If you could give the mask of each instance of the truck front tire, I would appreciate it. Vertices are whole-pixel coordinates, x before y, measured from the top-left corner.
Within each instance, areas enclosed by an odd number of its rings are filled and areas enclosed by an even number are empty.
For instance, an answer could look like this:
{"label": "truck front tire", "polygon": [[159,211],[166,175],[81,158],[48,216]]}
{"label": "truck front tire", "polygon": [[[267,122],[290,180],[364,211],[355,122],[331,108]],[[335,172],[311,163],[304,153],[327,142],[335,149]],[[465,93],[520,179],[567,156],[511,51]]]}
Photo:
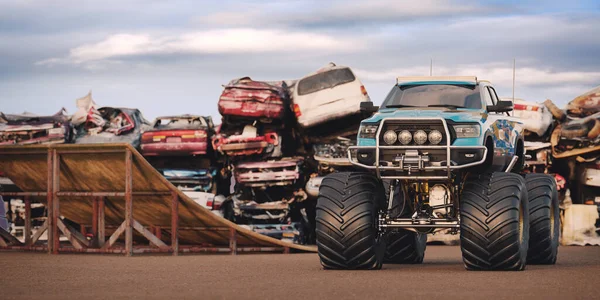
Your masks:
{"label": "truck front tire", "polygon": [[460,211],[461,223],[460,231],[461,247],[465,268],[469,270],[510,270],[517,271],[524,270],[526,265],[529,241],[529,207],[528,196],[525,181],[519,174],[496,172],[489,174],[483,174],[469,177],[465,183],[460,201]]}
{"label": "truck front tire", "polygon": [[316,211],[316,224],[317,246],[321,263],[325,269],[381,269],[385,249],[385,242],[379,237],[378,222],[378,213],[379,205],[383,203],[384,189],[380,181],[373,175],[366,173],[342,172],[328,175],[324,178],[320,187]]}

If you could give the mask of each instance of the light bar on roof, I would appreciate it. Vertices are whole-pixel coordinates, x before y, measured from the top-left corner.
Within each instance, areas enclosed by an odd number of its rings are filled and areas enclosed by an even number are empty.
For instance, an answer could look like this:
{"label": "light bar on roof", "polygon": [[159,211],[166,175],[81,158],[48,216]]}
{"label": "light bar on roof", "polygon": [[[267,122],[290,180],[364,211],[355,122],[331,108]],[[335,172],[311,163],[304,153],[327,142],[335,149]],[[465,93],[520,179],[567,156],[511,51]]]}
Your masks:
{"label": "light bar on roof", "polygon": [[410,76],[408,77],[397,77],[397,85],[410,84],[416,84],[421,83],[426,84],[424,83],[432,84],[436,82],[445,83],[461,83],[473,85],[477,84],[477,76]]}

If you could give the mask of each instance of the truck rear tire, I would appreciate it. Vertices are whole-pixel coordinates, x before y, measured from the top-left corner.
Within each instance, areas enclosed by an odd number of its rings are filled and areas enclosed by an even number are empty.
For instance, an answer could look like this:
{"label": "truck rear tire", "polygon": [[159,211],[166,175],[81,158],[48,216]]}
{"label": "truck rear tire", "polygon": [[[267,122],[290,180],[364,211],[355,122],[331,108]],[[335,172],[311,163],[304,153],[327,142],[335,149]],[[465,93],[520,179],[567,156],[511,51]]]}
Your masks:
{"label": "truck rear tire", "polygon": [[427,234],[419,233],[401,229],[399,230],[390,232],[386,234],[386,250],[384,259],[384,263],[403,264],[419,264],[423,262],[426,248],[427,238]]}
{"label": "truck rear tire", "polygon": [[[401,264],[419,264],[423,262],[426,248],[427,239],[427,235],[406,230],[398,229],[386,234],[385,238],[386,244],[386,250],[384,258],[384,263]],[[388,215],[392,218],[403,217],[409,217],[412,213],[412,204],[410,201],[406,202],[405,196],[399,184],[397,184],[394,190],[394,194],[392,204],[388,211]],[[389,199],[390,185],[389,179],[383,182],[386,193],[386,199]]]}
{"label": "truck rear tire", "polygon": [[527,260],[528,264],[556,264],[559,241],[560,224],[558,195],[555,180],[551,175],[543,174],[526,174],[526,182],[529,201],[530,217],[530,229],[528,255]]}
{"label": "truck rear tire", "polygon": [[512,173],[495,172],[490,174],[483,174],[472,176],[465,182],[460,202],[460,215],[461,219],[460,230],[461,249],[465,268],[469,270],[510,270],[517,271],[524,270],[526,265],[529,241],[529,220],[528,197],[525,181],[520,175]]}
{"label": "truck rear tire", "polygon": [[379,237],[378,222],[379,204],[383,203],[384,189],[380,181],[373,175],[366,173],[342,172],[328,175],[324,178],[320,187],[316,211],[316,224],[317,246],[321,263],[325,269],[381,269],[385,248],[385,242]]}

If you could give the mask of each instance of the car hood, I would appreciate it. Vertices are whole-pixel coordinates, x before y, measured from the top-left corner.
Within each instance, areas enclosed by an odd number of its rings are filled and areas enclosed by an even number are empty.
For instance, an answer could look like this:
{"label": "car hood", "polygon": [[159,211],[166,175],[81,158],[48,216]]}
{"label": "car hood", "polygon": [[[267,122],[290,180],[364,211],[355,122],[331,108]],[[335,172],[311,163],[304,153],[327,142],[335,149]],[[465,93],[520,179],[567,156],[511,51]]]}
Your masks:
{"label": "car hood", "polygon": [[480,110],[461,109],[461,110],[433,108],[404,108],[400,109],[382,109],[370,118],[363,120],[366,123],[376,123],[386,118],[442,118],[456,122],[484,122],[487,118],[487,113]]}

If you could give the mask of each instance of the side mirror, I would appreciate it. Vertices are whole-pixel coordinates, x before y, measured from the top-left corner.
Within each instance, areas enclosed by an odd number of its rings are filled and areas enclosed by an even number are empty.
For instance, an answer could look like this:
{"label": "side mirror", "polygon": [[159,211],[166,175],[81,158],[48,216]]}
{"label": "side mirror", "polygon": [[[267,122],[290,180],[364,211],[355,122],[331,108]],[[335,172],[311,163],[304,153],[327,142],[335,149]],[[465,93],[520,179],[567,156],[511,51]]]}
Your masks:
{"label": "side mirror", "polygon": [[490,112],[501,112],[499,113],[505,112],[509,112],[513,110],[513,101],[499,100],[496,105],[488,105],[487,107],[487,111]]}
{"label": "side mirror", "polygon": [[364,113],[367,113],[372,114],[378,111],[379,110],[379,106],[374,106],[372,102],[370,101],[360,102],[360,111]]}

